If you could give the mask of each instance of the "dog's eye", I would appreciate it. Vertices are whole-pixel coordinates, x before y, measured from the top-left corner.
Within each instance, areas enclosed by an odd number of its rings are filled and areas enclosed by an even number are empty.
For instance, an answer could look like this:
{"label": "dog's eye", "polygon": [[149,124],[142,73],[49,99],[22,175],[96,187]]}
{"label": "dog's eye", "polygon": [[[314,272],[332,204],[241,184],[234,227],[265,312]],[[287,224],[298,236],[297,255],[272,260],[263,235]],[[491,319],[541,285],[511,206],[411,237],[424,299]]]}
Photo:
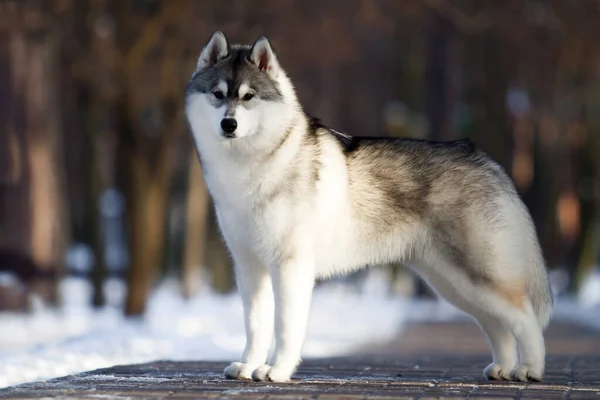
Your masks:
{"label": "dog's eye", "polygon": [[224,95],[223,92],[219,91],[215,91],[214,93],[213,91],[213,96],[214,94],[215,98],[220,100],[224,99]]}
{"label": "dog's eye", "polygon": [[254,96],[254,94],[252,93],[247,93],[243,96],[243,100],[246,101],[247,101],[251,100]]}

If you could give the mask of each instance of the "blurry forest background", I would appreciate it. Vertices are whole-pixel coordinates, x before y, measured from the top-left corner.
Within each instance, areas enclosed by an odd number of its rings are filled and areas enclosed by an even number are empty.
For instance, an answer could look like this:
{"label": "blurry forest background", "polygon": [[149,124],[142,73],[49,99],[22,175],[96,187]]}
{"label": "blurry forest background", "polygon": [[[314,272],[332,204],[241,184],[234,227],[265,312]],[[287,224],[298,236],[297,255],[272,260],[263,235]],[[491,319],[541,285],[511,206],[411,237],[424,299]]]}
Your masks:
{"label": "blurry forest background", "polygon": [[261,34],[269,37],[308,111],[335,128],[356,135],[390,135],[444,140],[468,137],[499,161],[511,175],[534,217],[549,268],[565,272],[560,289],[573,294],[597,263],[599,246],[600,162],[600,1],[596,0],[245,0],[0,0],[0,270],[0,309],[26,309],[28,295],[34,293],[51,304],[57,302],[56,282],[65,275],[88,276],[94,283],[94,306],[105,304],[105,280],[110,277],[128,281],[123,306],[128,315],[142,314],[151,287],[164,275],[180,275],[182,294],[190,297],[206,282],[222,293],[234,288],[229,257],[221,241],[183,112],[183,91],[200,51],[215,29],[222,30],[232,42],[252,42]]}

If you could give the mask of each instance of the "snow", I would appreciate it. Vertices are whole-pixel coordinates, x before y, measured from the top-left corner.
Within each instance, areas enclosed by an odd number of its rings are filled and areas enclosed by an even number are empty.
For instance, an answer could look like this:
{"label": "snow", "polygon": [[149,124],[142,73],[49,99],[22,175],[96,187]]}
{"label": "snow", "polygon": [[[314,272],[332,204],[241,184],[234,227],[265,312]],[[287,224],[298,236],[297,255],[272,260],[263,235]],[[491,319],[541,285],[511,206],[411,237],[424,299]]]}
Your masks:
{"label": "snow", "polygon": [[[583,308],[592,308],[596,306],[600,306],[600,269],[597,269],[589,275],[585,281],[578,295],[578,299]],[[600,316],[598,316],[598,322],[600,322]]]}
{"label": "snow", "polygon": [[171,378],[152,377],[140,376],[117,376],[109,374],[82,374],[74,376],[74,381],[80,380],[91,381],[117,381],[140,382],[154,382],[152,383],[172,381]]}
{"label": "snow", "polygon": [[[0,313],[0,387],[41,380],[118,365],[153,361],[158,359],[224,361],[238,360],[245,342],[241,301],[238,294],[220,295],[206,289],[190,300],[184,300],[179,293],[179,282],[168,279],[158,286],[150,298],[146,315],[139,319],[125,318],[116,306],[123,300],[124,288],[120,282],[109,282],[107,289],[111,306],[95,311],[88,307],[91,289],[86,281],[71,278],[62,282],[61,289],[65,305],[57,310],[48,309],[39,304],[31,314]],[[344,355],[375,342],[390,340],[397,336],[407,321],[422,320],[446,320],[466,317],[463,313],[444,301],[412,302],[405,297],[389,295],[388,280],[384,270],[372,270],[360,291],[354,286],[337,282],[320,285],[315,291],[310,323],[303,357],[320,357]],[[581,297],[559,302],[556,306],[555,317],[586,322],[600,329],[600,273],[596,273],[582,290]]]}
{"label": "snow", "polygon": [[582,323],[594,329],[600,330],[600,268],[597,267],[586,279],[576,297],[571,298],[566,297],[556,304],[554,313],[555,317],[569,321]]}

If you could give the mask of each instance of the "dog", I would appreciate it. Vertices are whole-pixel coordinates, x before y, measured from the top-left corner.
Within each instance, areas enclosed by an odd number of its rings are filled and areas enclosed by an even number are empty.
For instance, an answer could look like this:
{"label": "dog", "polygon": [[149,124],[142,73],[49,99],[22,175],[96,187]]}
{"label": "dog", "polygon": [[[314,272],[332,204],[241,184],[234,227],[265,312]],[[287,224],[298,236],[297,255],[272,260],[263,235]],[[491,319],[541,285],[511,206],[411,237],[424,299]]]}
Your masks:
{"label": "dog", "polygon": [[[233,362],[223,371],[226,378],[281,382],[289,381],[298,367],[305,338],[315,280],[356,271],[364,267],[400,262],[407,264],[438,294],[473,317],[487,336],[493,352],[493,362],[483,370],[488,379],[540,381],[544,374],[545,352],[543,332],[551,316],[553,301],[546,269],[533,221],[508,175],[497,163],[467,140],[441,142],[407,139],[350,136],[325,126],[317,119],[306,114],[267,37],[260,37],[251,45],[230,44],[222,32],[215,32],[203,49],[185,91],[185,109],[222,234],[233,258],[237,287],[242,298],[247,342],[240,362]],[[275,346],[272,358],[268,358],[274,334]]]}

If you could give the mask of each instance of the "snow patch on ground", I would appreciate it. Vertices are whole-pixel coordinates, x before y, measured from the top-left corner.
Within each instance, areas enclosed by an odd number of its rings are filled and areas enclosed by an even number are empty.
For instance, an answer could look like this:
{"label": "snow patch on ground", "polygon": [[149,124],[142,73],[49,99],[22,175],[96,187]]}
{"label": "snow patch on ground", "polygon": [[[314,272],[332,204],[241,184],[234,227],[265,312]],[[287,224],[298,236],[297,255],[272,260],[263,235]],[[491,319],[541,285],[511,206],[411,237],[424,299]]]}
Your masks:
{"label": "snow patch on ground", "polygon": [[75,381],[79,380],[83,380],[108,381],[118,381],[141,382],[161,382],[172,381],[172,378],[149,377],[143,376],[118,376],[107,374],[83,374],[79,375],[76,375],[74,379]]}
{"label": "snow patch on ground", "polygon": [[554,317],[558,319],[584,324],[592,328],[600,330],[600,269],[596,268],[586,279],[579,292],[576,297],[566,297],[555,303]]}

